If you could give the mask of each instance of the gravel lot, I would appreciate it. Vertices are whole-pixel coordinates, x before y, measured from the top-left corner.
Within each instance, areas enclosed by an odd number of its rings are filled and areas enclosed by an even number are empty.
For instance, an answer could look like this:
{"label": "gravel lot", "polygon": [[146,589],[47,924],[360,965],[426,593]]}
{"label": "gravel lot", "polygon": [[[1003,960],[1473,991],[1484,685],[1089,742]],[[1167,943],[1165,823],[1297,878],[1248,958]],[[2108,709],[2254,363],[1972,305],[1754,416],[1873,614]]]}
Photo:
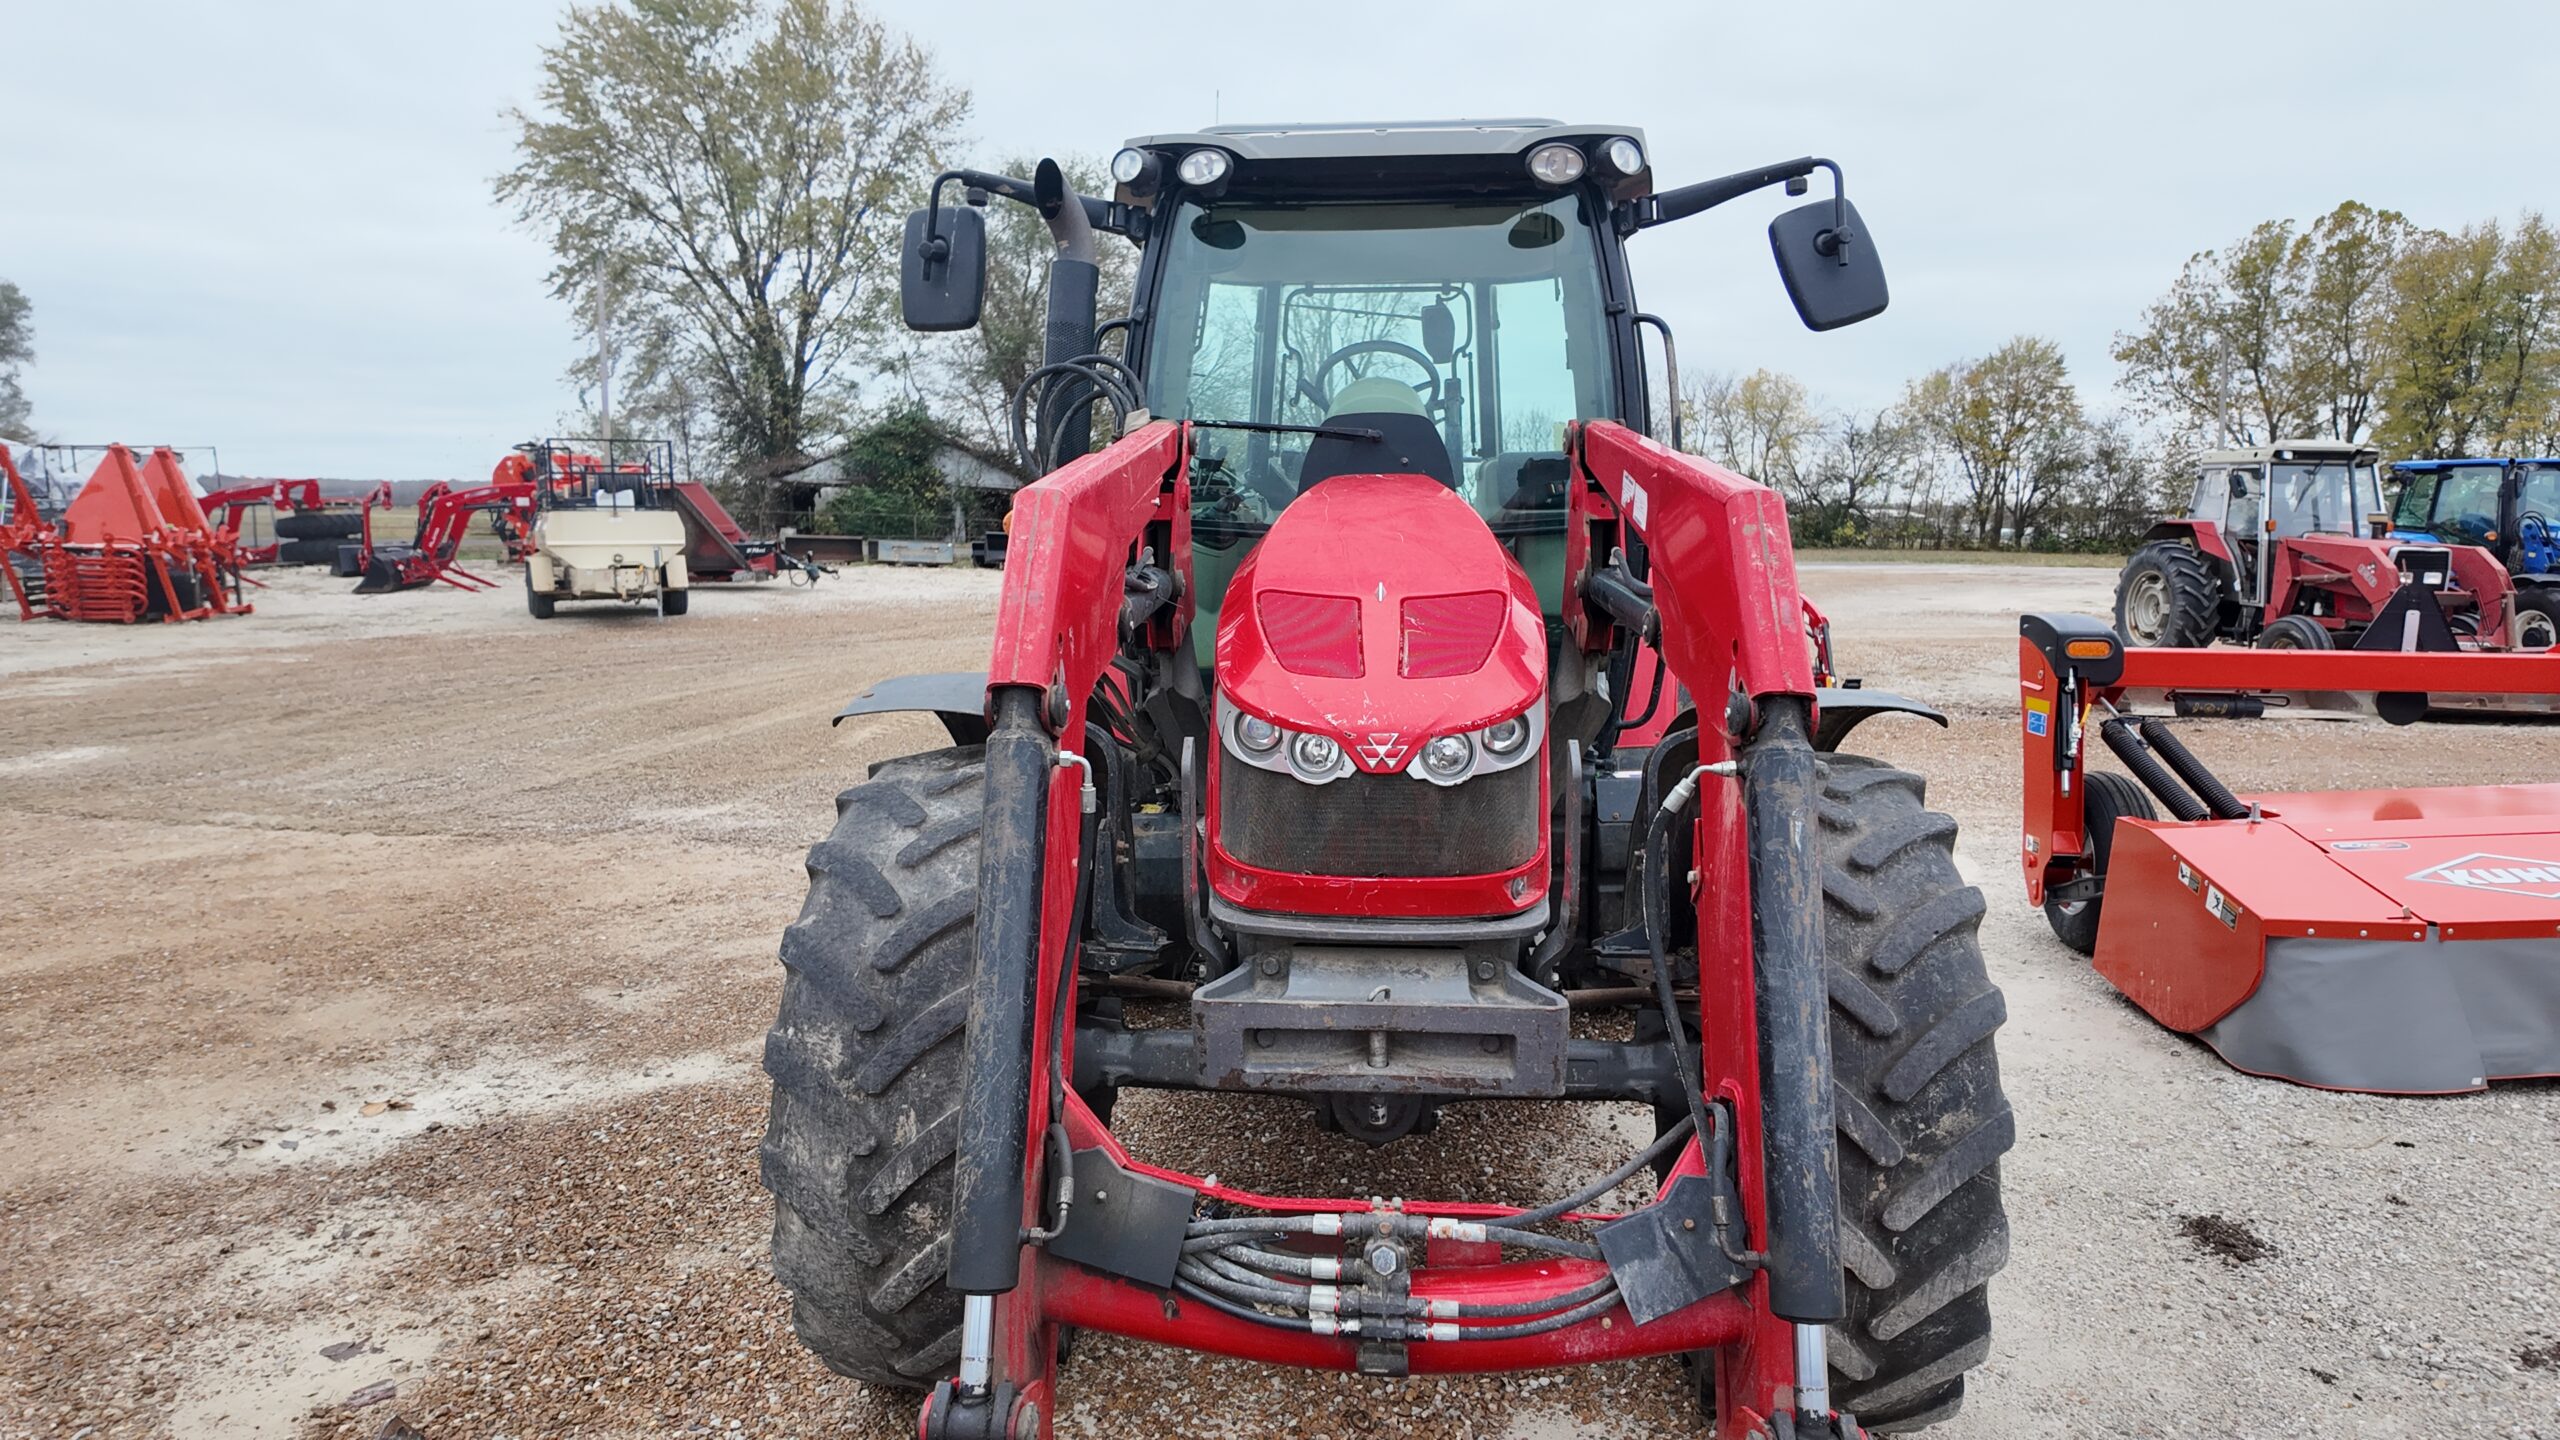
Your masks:
{"label": "gravel lot", "polygon": [[[809,589],[706,590],[683,620],[586,610],[536,625],[512,589],[358,597],[310,572],[278,576],[246,620],[138,628],[0,625],[0,1121],[0,1438],[377,1436],[395,1415],[432,1440],[557,1435],[912,1435],[912,1407],[832,1377],[796,1347],[766,1265],[758,1049],[777,989],[776,940],[801,899],[800,856],[870,760],[939,743],[930,720],[825,724],[840,701],[884,675],[979,665],[997,586],[992,574],[862,570]],[[1966,826],[1960,857],[1992,901],[1982,937],[2011,1013],[2001,1052],[2022,1135],[2005,1172],[2017,1257],[1994,1289],[2000,1332],[1950,1437],[2560,1435],[2560,1086],[2527,1083],[2464,1099],[2391,1100],[2320,1093],[2240,1076],[2135,1012],[2049,936],[2015,879],[2014,615],[2027,608],[2102,610],[2113,577],[2095,569],[1812,563],[1806,586],[1833,614],[1846,671],[1948,707],[1953,730],[1880,720],[1861,741],[1932,776],[1932,799]],[[1069,1366],[1064,1435],[1545,1437],[1697,1435],[1673,1365],[1395,1384],[1286,1372],[1089,1339]],[[1140,1094],[1122,1103],[1123,1133],[1142,1154],[1254,1184],[1536,1201],[1623,1153],[1628,1117],[1585,1106],[1460,1106],[1436,1133],[1375,1153],[1323,1134],[1292,1104]],[[2548,733],[2478,723],[2409,731],[2306,719],[2206,733],[2198,746],[2243,788],[2543,779]]]}

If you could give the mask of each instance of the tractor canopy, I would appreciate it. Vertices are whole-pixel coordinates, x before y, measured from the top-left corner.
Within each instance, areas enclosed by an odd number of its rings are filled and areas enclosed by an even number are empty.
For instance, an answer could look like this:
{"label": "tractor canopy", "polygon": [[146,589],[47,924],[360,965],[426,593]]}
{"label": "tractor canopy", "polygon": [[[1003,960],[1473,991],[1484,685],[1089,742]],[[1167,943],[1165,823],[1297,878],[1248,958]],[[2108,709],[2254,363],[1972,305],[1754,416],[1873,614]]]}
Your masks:
{"label": "tractor canopy", "polygon": [[2270,532],[2281,539],[2313,535],[2365,535],[2374,518],[2385,514],[2379,482],[2378,452],[2369,446],[2348,442],[2298,440],[2208,453],[2203,457],[2188,519],[2217,525],[2223,535],[2237,541],[2253,539]]}

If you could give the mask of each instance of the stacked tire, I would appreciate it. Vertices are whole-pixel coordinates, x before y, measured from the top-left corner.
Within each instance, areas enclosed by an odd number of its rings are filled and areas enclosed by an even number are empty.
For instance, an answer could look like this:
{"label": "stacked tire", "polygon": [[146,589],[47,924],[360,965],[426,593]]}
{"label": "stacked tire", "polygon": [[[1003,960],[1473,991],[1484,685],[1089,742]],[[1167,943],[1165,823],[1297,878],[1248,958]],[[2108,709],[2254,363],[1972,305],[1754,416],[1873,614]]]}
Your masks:
{"label": "stacked tire", "polygon": [[277,563],[284,565],[336,565],[342,543],[361,536],[362,516],[359,512],[335,510],[312,510],[277,514],[273,523],[278,542]]}

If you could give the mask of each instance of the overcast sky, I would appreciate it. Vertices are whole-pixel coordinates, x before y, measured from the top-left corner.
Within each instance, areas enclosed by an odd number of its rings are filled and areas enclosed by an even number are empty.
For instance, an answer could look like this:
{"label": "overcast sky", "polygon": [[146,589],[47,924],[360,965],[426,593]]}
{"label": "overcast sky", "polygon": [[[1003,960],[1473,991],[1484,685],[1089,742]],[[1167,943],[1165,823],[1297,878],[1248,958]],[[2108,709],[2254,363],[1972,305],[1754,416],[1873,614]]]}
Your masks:
{"label": "overcast sky", "polygon": [[[1799,329],[1771,268],[1762,229],[1781,197],[1760,196],[1633,241],[1639,294],[1675,323],[1690,368],[1791,370],[1839,407],[1887,404],[1909,376],[2029,332],[2057,339],[2092,404],[2113,404],[2109,340],[2167,286],[2184,258],[2272,217],[2309,218],[2351,197],[2442,227],[2560,205],[2556,138],[2532,68],[2560,48],[2560,3],[2429,3],[1865,3],[1146,4],[1120,7],[878,0],[879,14],[914,33],[975,96],[975,159],[1054,150],[1106,154],[1126,136],[1227,122],[1529,115],[1643,127],[1663,186],[1813,151],[1839,159],[1890,272],[1895,302],[1879,320],[1819,337]],[[548,254],[491,203],[488,180],[509,162],[508,106],[530,101],[556,9],[530,0],[450,0],[431,5],[115,3],[8,5],[6,80],[0,80],[0,271],[34,302],[39,358],[26,380],[39,428],[54,440],[217,445],[226,471],[270,475],[474,477],[579,403],[561,377],[574,341],[568,315],[544,294]]]}

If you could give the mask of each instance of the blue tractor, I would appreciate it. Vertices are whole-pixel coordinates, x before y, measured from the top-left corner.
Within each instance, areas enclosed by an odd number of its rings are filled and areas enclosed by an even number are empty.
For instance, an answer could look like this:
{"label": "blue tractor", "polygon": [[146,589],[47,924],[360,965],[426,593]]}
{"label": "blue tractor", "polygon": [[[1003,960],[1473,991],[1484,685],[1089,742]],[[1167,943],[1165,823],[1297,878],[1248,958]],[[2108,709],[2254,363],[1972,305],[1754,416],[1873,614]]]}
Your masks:
{"label": "blue tractor", "polygon": [[2398,461],[2390,469],[2397,492],[2391,516],[2392,539],[2481,546],[2493,552],[2509,572],[2515,584],[2513,640],[2517,649],[2547,649],[2560,642],[2560,532],[2553,527],[2560,514],[2560,459],[2457,458]]}

